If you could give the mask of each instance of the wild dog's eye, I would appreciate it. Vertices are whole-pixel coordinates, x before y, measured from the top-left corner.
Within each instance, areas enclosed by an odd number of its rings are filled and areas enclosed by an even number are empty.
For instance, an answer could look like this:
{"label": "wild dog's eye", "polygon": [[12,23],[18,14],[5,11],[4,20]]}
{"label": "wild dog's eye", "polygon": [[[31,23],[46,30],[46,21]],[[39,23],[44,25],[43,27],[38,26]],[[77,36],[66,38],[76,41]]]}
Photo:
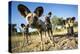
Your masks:
{"label": "wild dog's eye", "polygon": [[28,16],[28,21],[31,17],[32,16]]}
{"label": "wild dog's eye", "polygon": [[38,17],[36,16],[33,17],[35,18],[33,19],[38,20]]}

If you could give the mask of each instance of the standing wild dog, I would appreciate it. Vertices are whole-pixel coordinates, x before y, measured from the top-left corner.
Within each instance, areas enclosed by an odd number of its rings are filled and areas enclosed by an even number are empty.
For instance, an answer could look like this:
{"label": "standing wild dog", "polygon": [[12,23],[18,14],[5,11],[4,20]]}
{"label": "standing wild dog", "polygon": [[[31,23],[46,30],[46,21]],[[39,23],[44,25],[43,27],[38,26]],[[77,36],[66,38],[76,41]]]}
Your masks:
{"label": "standing wild dog", "polygon": [[73,30],[74,26],[75,17],[71,17],[73,18],[69,18],[68,22],[70,26],[69,31],[70,31],[70,35],[73,36],[74,34],[74,28]]}
{"label": "standing wild dog", "polygon": [[[52,14],[50,11],[47,16],[45,18],[45,22],[47,31],[50,38],[51,39],[52,39],[51,36],[53,36],[52,28],[52,24],[51,23],[50,18]],[[50,34],[51,34],[51,35],[50,36]]]}
{"label": "standing wild dog", "polygon": [[73,18],[67,18],[66,20],[62,20],[64,21],[65,28],[66,27],[68,37],[69,36],[73,36],[74,34],[74,28],[73,30],[74,25],[75,17],[71,17]]}
{"label": "standing wild dog", "polygon": [[[22,23],[21,26],[20,30],[21,30],[24,40],[25,43],[25,40],[27,40],[27,44],[29,44],[29,38],[28,40],[29,36],[29,25],[26,25]],[[22,44],[24,45],[24,43]]]}
{"label": "standing wild dog", "polygon": [[[38,29],[39,32],[41,37],[41,50],[45,50],[43,49],[43,45],[45,45],[43,41],[42,34],[43,31],[47,32],[46,31],[46,27],[45,23],[41,20],[38,18],[42,16],[43,12],[44,11],[42,6],[37,7],[33,13],[31,13],[31,12],[27,7],[22,4],[19,4],[18,7],[18,9],[22,16],[24,16],[24,17],[27,21],[28,19],[29,25],[31,28],[35,28]],[[50,44],[51,43],[53,46],[53,43],[50,39],[49,37]]]}
{"label": "standing wild dog", "polygon": [[67,36],[71,35],[70,34],[70,28],[69,19],[68,17],[65,21],[65,25],[67,32]]}

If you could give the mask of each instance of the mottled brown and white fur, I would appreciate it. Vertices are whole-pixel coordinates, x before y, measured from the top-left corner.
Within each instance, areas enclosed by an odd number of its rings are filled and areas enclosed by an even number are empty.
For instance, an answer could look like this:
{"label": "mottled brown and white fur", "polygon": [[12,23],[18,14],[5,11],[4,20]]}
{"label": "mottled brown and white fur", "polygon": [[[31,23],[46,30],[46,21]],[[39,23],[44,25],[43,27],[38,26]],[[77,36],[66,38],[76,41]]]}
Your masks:
{"label": "mottled brown and white fur", "polygon": [[[33,13],[27,8],[27,6],[22,5],[24,4],[19,4],[18,7],[18,9],[22,16],[24,16],[25,19],[29,22],[29,26],[32,28],[34,28],[38,29],[39,33],[40,33],[41,41],[41,50],[46,50],[44,49],[43,48],[43,47],[45,44],[43,40],[42,33],[42,32],[46,32],[46,27],[45,23],[41,20],[38,18],[41,17],[44,11],[42,6],[37,7]],[[50,38],[49,36],[49,40],[51,44],[52,46],[53,44],[53,43],[50,39]],[[45,35],[46,37],[46,34]]]}

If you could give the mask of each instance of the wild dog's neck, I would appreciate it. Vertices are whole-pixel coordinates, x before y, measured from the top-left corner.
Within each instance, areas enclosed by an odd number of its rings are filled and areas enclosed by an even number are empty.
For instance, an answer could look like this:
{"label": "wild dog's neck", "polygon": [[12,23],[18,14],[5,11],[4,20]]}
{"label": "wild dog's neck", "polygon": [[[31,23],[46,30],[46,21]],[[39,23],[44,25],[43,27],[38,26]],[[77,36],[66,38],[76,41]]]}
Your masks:
{"label": "wild dog's neck", "polygon": [[40,25],[38,21],[35,21],[35,23],[31,24],[31,27],[34,28],[40,28]]}

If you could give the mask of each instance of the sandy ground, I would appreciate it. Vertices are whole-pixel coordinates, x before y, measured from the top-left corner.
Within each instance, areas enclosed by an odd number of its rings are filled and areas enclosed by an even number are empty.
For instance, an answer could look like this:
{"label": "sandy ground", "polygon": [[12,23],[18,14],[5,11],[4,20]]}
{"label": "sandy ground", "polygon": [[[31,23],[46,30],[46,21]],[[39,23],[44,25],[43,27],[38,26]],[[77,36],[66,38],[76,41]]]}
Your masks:
{"label": "sandy ground", "polygon": [[[47,39],[47,37],[45,37],[45,35],[43,34],[43,41],[44,41],[44,45],[43,48],[45,48],[44,51],[54,51],[55,50],[77,49],[78,48],[78,38],[76,34],[75,36],[69,36],[70,37],[66,36],[66,35],[62,36],[60,34],[61,34],[61,32],[60,33],[58,32],[58,33],[60,36],[55,36],[55,34],[57,34],[56,31],[52,37],[53,37],[52,43],[53,42],[53,45],[49,42],[49,40]],[[12,42],[12,49],[11,48],[12,52],[38,52],[38,51],[41,51],[41,41],[40,40],[42,39],[40,37],[39,35],[31,35],[29,39],[29,43],[27,43],[26,39],[25,40],[23,36],[12,36],[12,39],[11,39],[12,41],[11,42]],[[63,33],[64,34],[64,33]],[[48,35],[47,35],[48,36]]]}

